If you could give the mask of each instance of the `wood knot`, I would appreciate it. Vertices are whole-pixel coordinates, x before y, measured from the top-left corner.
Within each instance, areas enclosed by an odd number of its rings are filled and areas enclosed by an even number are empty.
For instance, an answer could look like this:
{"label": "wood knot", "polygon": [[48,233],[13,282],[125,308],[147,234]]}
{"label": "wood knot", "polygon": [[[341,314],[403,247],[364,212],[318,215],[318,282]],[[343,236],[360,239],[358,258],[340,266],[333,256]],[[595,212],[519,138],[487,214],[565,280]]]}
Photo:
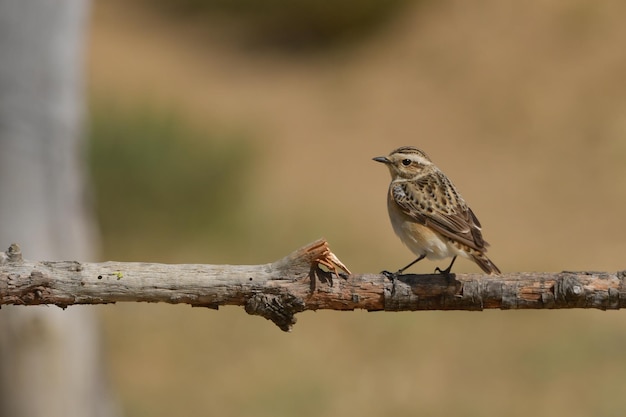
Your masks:
{"label": "wood knot", "polygon": [[6,252],[0,252],[0,264],[11,263],[20,263],[23,261],[22,257],[22,253],[20,248],[18,244],[12,243]]}
{"label": "wood knot", "polygon": [[560,274],[559,279],[556,280],[554,286],[554,294],[555,300],[559,300],[571,307],[577,307],[582,308],[586,306],[586,294],[584,285],[578,278],[576,273],[565,271]]}
{"label": "wood knot", "polygon": [[296,322],[295,314],[305,310],[305,303],[300,299],[292,295],[262,294],[258,293],[248,299],[245,306],[245,310],[248,314],[261,316],[271,321],[284,331],[290,331],[292,327]]}

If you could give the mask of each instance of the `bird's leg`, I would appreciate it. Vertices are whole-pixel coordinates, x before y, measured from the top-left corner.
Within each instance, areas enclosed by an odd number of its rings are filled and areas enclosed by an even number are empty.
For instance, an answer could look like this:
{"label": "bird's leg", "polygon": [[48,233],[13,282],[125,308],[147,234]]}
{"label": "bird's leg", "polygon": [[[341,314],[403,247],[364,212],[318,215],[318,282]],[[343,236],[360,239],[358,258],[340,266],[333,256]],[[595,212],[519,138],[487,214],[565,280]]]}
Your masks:
{"label": "bird's leg", "polygon": [[389,271],[385,270],[381,272],[384,275],[389,279],[393,281],[397,276],[402,274],[405,270],[412,266],[419,261],[423,259],[427,255],[423,254],[403,268],[399,269],[397,272],[393,273]]}
{"label": "bird's leg", "polygon": [[407,269],[415,264],[424,258],[427,255],[423,254],[403,268],[399,269],[396,273],[396,275],[400,275],[401,274]]}
{"label": "bird's leg", "polygon": [[449,266],[445,270],[441,270],[439,267],[435,268],[435,272],[438,272],[449,277],[451,269],[457,257],[458,256],[454,256]]}

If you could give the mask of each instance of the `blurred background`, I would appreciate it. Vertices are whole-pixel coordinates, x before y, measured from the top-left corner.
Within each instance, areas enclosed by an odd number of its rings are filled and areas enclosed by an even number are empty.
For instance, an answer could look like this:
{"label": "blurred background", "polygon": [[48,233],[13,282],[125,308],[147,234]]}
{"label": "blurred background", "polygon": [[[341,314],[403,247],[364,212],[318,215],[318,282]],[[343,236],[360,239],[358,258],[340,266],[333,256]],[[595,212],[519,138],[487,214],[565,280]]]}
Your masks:
{"label": "blurred background", "polygon": [[[397,269],[415,258],[394,235],[386,213],[387,170],[370,160],[402,145],[420,146],[451,179],[480,218],[493,261],[504,271],[624,270],[626,183],[626,29],[623,22],[626,4],[608,0],[504,2],[341,0],[337,2],[221,0],[149,1],[95,0],[90,13],[87,44],[88,154],[92,196],[101,233],[100,260],[182,263],[253,264],[270,262],[319,237],[326,237],[337,256],[355,273]],[[113,389],[125,416],[213,415],[232,416],[502,416],[617,416],[625,413],[626,315],[620,312],[578,311],[515,311],[384,313],[318,311],[301,313],[292,334],[282,333],[271,323],[233,307],[214,311],[178,306],[127,303],[93,308],[103,318],[104,356]],[[423,260],[411,272],[426,273],[441,265]],[[480,272],[470,261],[457,262],[455,272]]]}

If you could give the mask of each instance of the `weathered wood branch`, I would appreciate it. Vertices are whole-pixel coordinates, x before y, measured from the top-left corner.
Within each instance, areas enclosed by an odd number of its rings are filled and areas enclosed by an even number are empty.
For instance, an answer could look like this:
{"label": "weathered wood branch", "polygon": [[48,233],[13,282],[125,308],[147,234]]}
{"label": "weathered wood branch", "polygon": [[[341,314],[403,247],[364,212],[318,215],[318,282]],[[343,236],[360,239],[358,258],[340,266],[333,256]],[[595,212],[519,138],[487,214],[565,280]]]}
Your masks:
{"label": "weathered wood branch", "polygon": [[[575,308],[618,309],[626,307],[626,271],[609,272],[512,273],[495,276],[477,274],[425,275],[403,275],[392,281],[383,274],[338,274],[337,268],[348,270],[329,249],[326,241],[318,240],[273,263],[262,265],[233,266],[229,265],[179,264],[180,265],[127,262],[84,263],[72,261],[23,261],[18,245],[12,245],[6,253],[0,252],[0,305],[10,304],[25,305],[53,304],[63,308],[76,304],[101,304],[129,301],[180,303],[217,309],[221,305],[245,306],[246,313],[266,317],[284,330],[289,330],[295,322],[295,314],[302,311],[323,309],[342,310],[364,309],[370,311],[459,310],[507,309],[542,309]],[[332,270],[327,271],[320,268],[320,264]]]}

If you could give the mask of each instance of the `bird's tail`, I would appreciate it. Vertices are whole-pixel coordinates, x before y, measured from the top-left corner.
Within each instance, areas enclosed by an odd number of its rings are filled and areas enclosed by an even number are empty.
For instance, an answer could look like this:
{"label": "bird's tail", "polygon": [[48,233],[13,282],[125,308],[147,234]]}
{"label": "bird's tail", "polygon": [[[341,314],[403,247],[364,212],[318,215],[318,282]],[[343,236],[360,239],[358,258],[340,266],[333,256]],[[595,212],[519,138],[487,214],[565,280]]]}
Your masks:
{"label": "bird's tail", "polygon": [[471,255],[472,259],[485,273],[490,274],[500,274],[501,272],[497,266],[483,253],[472,253]]}

